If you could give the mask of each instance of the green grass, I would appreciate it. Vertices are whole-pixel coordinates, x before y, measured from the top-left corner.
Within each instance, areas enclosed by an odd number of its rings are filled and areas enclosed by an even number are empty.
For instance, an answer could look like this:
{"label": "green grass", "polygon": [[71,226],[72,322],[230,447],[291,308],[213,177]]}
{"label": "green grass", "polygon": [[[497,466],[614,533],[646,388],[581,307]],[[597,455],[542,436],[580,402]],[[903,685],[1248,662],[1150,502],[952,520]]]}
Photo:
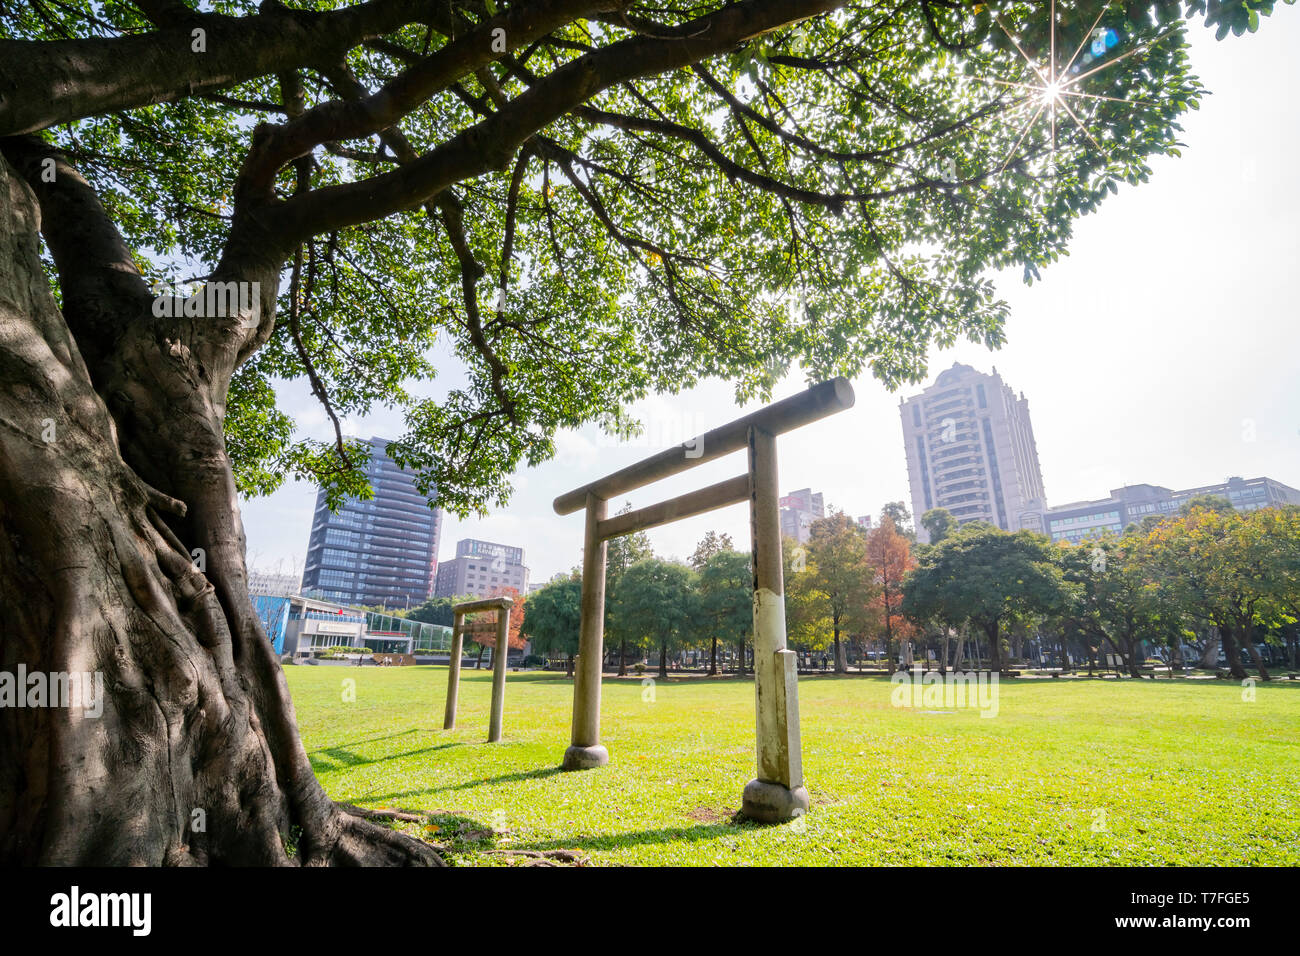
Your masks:
{"label": "green grass", "polygon": [[[502,861],[482,849],[579,850],[593,863],[707,865],[833,864],[1132,865],[1300,865],[1300,683],[1259,685],[1254,702],[1244,702],[1241,686],[1222,681],[1008,680],[1001,683],[998,716],[984,719],[973,709],[939,714],[892,706],[886,678],[807,677],[800,680],[804,770],[813,805],[805,820],[774,827],[730,823],[745,783],[754,776],[753,687],[751,681],[686,679],[657,683],[651,703],[637,680],[604,681],[602,736],[612,762],[599,770],[563,774],[556,769],[569,738],[571,683],[559,675],[511,673],[507,689],[504,741],[486,745],[490,672],[463,672],[457,731],[442,732],[446,668],[354,668],[286,667],[302,735],[317,774],[332,798],[362,805],[439,812],[427,838],[449,845],[449,858],[462,865]],[[355,679],[355,702],[343,702],[343,680]]]}

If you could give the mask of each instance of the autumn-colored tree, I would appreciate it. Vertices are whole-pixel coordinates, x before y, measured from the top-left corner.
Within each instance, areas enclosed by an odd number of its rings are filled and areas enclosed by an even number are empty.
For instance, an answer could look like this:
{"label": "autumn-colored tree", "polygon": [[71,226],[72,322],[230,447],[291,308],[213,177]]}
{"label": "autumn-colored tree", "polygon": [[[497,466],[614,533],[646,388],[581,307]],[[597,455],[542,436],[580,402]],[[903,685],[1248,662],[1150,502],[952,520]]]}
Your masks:
{"label": "autumn-colored tree", "polygon": [[[481,667],[484,649],[496,647],[497,623],[497,611],[489,611],[468,615],[465,623],[465,637],[479,647],[475,665],[476,669]],[[487,597],[510,596],[514,602],[509,611],[508,648],[521,649],[527,644],[521,630],[525,616],[525,602],[516,589],[508,586],[498,586],[489,592]]]}
{"label": "autumn-colored tree", "polygon": [[903,581],[907,573],[916,566],[910,540],[900,533],[892,517],[882,515],[881,524],[866,534],[865,561],[877,587],[871,603],[877,617],[873,625],[884,646],[886,659],[892,663],[895,641],[911,640],[917,633],[917,627],[902,615]]}

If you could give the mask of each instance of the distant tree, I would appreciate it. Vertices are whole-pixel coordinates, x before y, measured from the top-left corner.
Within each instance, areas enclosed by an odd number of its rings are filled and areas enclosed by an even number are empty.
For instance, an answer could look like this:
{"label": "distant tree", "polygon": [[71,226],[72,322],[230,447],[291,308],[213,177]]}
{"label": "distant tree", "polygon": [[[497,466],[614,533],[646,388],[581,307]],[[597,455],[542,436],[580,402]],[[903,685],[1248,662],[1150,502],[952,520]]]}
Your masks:
{"label": "distant tree", "polygon": [[827,517],[812,522],[807,547],[808,561],[806,570],[796,577],[796,589],[807,592],[799,597],[812,611],[829,620],[836,673],[847,672],[844,637],[865,632],[871,617],[871,605],[876,590],[866,558],[866,537],[861,527],[845,513],[838,511]]}
{"label": "distant tree", "polygon": [[974,522],[949,535],[943,542],[919,555],[917,567],[904,582],[903,612],[917,623],[933,617],[949,621],[967,619],[987,637],[993,669],[1002,670],[1001,646],[1005,627],[1029,615],[1057,613],[1068,596],[1060,568],[1055,565],[1047,538],[1028,531],[1012,533]]}
{"label": "distant tree", "polygon": [[1179,514],[1185,516],[1190,514],[1198,508],[1213,511],[1223,515],[1233,514],[1236,510],[1229,499],[1219,495],[1205,493],[1188,498],[1179,508]]}
{"label": "distant tree", "polygon": [[1283,628],[1289,652],[1290,667],[1296,670],[1300,653],[1300,506],[1288,506],[1260,509],[1250,514],[1250,520],[1259,524],[1272,543],[1267,558],[1269,567],[1266,579],[1269,584],[1268,599],[1277,610],[1277,615],[1283,622]]}
{"label": "distant tree", "polygon": [[[487,611],[468,615],[464,623],[466,637],[478,646],[478,652],[475,664],[476,669],[481,667],[484,650],[490,648],[495,649],[497,640],[497,611]],[[525,601],[514,587],[505,586],[492,589],[486,597],[509,596],[514,600],[509,612],[508,639],[508,648],[522,649],[527,642],[520,633],[525,614]]]}
{"label": "distant tree", "polygon": [[711,529],[698,544],[690,559],[690,565],[697,572],[701,571],[710,557],[721,552],[734,552],[734,546],[731,536],[725,533],[719,534]]}
{"label": "distant tree", "polygon": [[407,619],[425,623],[452,627],[454,622],[453,605],[467,599],[462,597],[434,597],[427,600],[422,604],[412,609],[404,615]]}
{"label": "distant tree", "polygon": [[1076,545],[1062,544],[1057,546],[1057,558],[1068,588],[1061,615],[1071,618],[1079,634],[1093,638],[1091,645],[1099,648],[1103,642],[1110,644],[1131,676],[1141,677],[1143,642],[1168,643],[1175,647],[1181,639],[1183,620],[1175,605],[1163,599],[1153,581],[1153,573],[1142,536],[1127,535],[1121,538],[1105,537]]}
{"label": "distant tree", "polygon": [[938,544],[949,534],[959,527],[957,520],[946,508],[932,508],[924,513],[921,517],[920,522],[927,532],[930,544]]}
{"label": "distant tree", "polygon": [[750,556],[730,549],[723,549],[709,555],[698,570],[698,589],[699,593],[698,622],[710,647],[709,675],[718,674],[717,655],[719,641],[737,643],[739,660],[743,662],[745,645],[753,626],[752,571]]}
{"label": "distant tree", "polygon": [[1254,642],[1258,627],[1280,622],[1275,596],[1277,588],[1271,576],[1276,564],[1270,540],[1260,533],[1265,524],[1259,520],[1250,521],[1230,507],[1225,508],[1209,495],[1190,500],[1175,518],[1162,522],[1149,534],[1148,541],[1153,566],[1159,570],[1161,589],[1166,599],[1178,605],[1189,614],[1217,627],[1231,676],[1242,681],[1246,676],[1239,649],[1246,647],[1264,680],[1269,676]]}
{"label": "distant tree", "polygon": [[[633,564],[653,556],[653,551],[647,534],[643,530],[611,539],[607,542],[606,572],[606,595],[613,594],[621,577]],[[618,640],[618,676],[625,676],[627,672],[627,635],[620,630],[618,623],[612,614],[610,603],[607,599],[605,614],[605,632]],[[627,514],[633,509],[629,501],[616,514]]]}
{"label": "distant tree", "polygon": [[659,676],[667,678],[667,656],[670,650],[684,646],[694,634],[693,625],[698,616],[695,572],[685,565],[654,558],[646,558],[628,567],[618,580],[611,603],[612,618],[621,635],[643,647],[657,646],[660,651]]}
{"label": "distant tree", "polygon": [[558,654],[565,657],[567,675],[573,676],[573,657],[579,650],[581,593],[581,577],[575,571],[569,577],[549,583],[528,596],[520,634],[531,642],[535,651],[545,655]]}
{"label": "distant tree", "polygon": [[895,501],[886,503],[882,508],[880,514],[881,523],[888,519],[892,521],[900,534],[908,538],[911,542],[915,543],[916,537],[912,522],[912,516],[904,501]]}
{"label": "distant tree", "polygon": [[890,661],[892,671],[893,651],[896,640],[909,640],[917,633],[917,627],[901,614],[904,578],[917,564],[912,554],[911,542],[898,531],[891,517],[883,516],[880,525],[866,533],[865,561],[876,586],[872,604],[876,612],[875,626],[884,646],[886,659]]}
{"label": "distant tree", "polygon": [[792,538],[786,538],[783,545],[783,571],[787,637],[788,643],[805,651],[822,651],[831,646],[833,637],[828,602],[820,586],[820,576],[817,572],[816,564],[807,547]]}

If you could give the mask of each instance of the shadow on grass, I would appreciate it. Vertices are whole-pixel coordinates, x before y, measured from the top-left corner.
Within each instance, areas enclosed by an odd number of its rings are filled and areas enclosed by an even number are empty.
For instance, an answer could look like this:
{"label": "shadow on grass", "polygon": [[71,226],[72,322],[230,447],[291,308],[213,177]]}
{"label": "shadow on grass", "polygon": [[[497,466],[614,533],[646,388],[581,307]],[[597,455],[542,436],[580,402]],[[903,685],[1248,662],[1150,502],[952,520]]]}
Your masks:
{"label": "shadow on grass", "polygon": [[342,747],[323,748],[308,755],[313,771],[317,773],[373,764],[463,746],[461,742],[449,742],[443,744],[371,758],[366,758]]}
{"label": "shadow on grass", "polygon": [[503,783],[513,783],[536,779],[543,779],[563,772],[561,767],[550,767],[527,771],[523,771],[467,781],[463,783],[375,795],[366,795],[364,799],[369,802],[391,802],[411,797],[427,796],[432,794],[472,789],[477,787]]}
{"label": "shadow on grass", "polygon": [[332,748],[319,748],[311,753],[323,752],[328,749],[334,749],[347,748],[356,746],[395,738],[408,735],[417,732],[418,728],[410,728],[406,730],[380,736],[353,741],[341,743]]}
{"label": "shadow on grass", "polygon": [[763,828],[765,826],[748,820],[737,822],[704,823],[692,826],[670,827],[626,833],[595,834],[577,835],[568,838],[523,842],[517,845],[519,849],[542,851],[562,849],[578,849],[592,851],[612,850],[630,846],[682,843],[697,843],[736,834],[747,830]]}
{"label": "shadow on grass", "polygon": [[435,788],[429,792],[439,792],[451,790],[464,790],[487,785],[521,782],[525,780],[543,779],[564,772],[560,766],[551,767],[528,771],[523,771],[470,781],[464,783]]}

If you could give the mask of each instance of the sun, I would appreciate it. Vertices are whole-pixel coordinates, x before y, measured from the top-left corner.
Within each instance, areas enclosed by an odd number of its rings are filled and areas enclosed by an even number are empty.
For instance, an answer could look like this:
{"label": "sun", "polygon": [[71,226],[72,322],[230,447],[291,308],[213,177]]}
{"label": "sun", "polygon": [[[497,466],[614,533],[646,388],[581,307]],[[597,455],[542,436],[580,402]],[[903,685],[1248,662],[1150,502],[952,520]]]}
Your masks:
{"label": "sun", "polygon": [[1040,62],[1030,55],[997,15],[993,19],[1011,41],[1034,75],[1035,81],[983,78],[986,82],[1023,91],[1030,114],[998,171],[1005,171],[1032,128],[1042,119],[1050,126],[1050,147],[1054,154],[1057,147],[1057,126],[1067,120],[1075,125],[1098,151],[1108,155],[1079,114],[1082,100],[1120,102],[1138,105],[1151,105],[1148,101],[1089,93],[1081,89],[1083,81],[1151,47],[1171,34],[1173,29],[1163,31],[1149,41],[1114,56],[1107,55],[1120,43],[1119,34],[1113,29],[1101,26],[1101,20],[1114,3],[1104,3],[1082,40],[1062,66],[1058,55],[1055,0],[1051,0],[1049,11],[1050,45],[1046,62]]}

